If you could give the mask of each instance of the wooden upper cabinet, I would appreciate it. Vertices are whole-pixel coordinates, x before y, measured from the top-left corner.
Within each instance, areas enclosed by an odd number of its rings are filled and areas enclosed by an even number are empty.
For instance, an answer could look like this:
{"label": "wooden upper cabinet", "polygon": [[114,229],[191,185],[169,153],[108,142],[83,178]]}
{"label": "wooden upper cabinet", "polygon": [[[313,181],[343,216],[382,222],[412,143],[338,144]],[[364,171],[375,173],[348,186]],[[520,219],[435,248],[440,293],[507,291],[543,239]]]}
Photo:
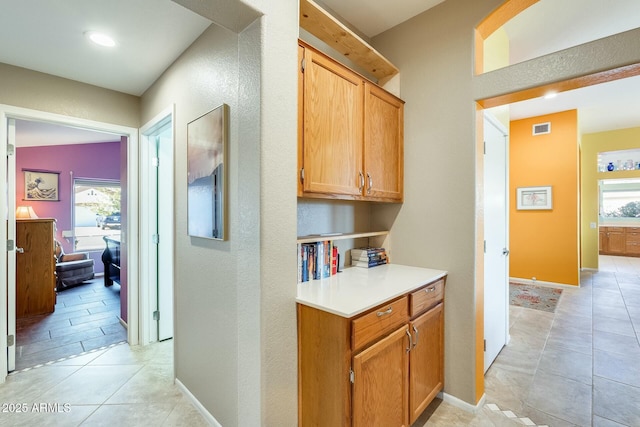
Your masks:
{"label": "wooden upper cabinet", "polygon": [[299,52],[301,66],[298,80],[299,96],[298,160],[300,169],[297,196],[395,202],[402,201],[403,193],[403,102],[341,64],[301,42]]}
{"label": "wooden upper cabinet", "polygon": [[361,185],[364,179],[359,176],[362,172],[362,143],[363,131],[362,114],[363,82],[360,76],[341,66],[328,58],[309,49],[304,50],[304,65],[303,160],[304,169],[303,192],[358,196],[361,192]]}
{"label": "wooden upper cabinet", "polygon": [[364,162],[366,178],[365,189],[365,197],[395,201],[403,201],[403,116],[404,102],[380,88],[368,82],[365,85],[365,102],[364,117],[365,121],[364,134]]}

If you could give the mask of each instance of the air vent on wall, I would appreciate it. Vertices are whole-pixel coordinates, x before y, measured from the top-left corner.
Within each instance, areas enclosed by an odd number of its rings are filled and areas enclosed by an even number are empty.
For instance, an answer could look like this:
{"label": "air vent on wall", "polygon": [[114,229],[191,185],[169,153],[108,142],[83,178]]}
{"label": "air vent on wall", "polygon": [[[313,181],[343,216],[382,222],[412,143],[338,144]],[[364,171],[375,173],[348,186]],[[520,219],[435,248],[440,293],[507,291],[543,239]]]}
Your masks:
{"label": "air vent on wall", "polygon": [[534,124],[533,127],[533,131],[532,133],[535,137],[535,135],[548,134],[550,133],[551,124],[552,123],[548,122],[546,123]]}

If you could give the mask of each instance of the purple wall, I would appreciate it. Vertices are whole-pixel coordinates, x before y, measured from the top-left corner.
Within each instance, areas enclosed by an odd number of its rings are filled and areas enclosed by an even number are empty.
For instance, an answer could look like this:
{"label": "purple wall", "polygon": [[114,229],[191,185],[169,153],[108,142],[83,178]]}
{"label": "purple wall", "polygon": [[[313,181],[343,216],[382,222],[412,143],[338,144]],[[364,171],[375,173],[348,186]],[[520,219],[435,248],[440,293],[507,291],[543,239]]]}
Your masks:
{"label": "purple wall", "polygon": [[[37,215],[42,218],[55,218],[57,223],[57,238],[63,245],[65,252],[69,253],[73,251],[72,244],[62,237],[62,230],[72,230],[71,215],[72,209],[72,180],[71,171],[74,178],[120,179],[120,141],[113,142],[49,146],[31,147],[18,147],[16,151],[16,206],[25,205],[32,206]],[[23,169],[34,169],[60,172],[59,179],[59,201],[24,201],[24,178]],[[95,262],[95,272],[102,272],[101,251],[90,253]]]}

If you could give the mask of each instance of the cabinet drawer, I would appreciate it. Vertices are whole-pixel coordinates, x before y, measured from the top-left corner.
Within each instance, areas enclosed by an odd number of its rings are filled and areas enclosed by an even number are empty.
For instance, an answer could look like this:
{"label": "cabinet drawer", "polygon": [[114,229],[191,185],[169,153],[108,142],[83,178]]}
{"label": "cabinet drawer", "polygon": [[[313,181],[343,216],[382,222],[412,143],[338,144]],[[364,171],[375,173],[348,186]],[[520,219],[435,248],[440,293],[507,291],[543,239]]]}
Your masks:
{"label": "cabinet drawer", "polygon": [[380,306],[374,310],[352,321],[352,340],[353,350],[358,349],[391,331],[402,324],[407,322],[409,318],[408,313],[408,296],[402,298]]}
{"label": "cabinet drawer", "polygon": [[608,226],[607,228],[606,226],[606,231],[609,232],[623,232],[625,231],[625,227],[614,227]]}
{"label": "cabinet drawer", "polygon": [[627,229],[626,233],[625,234],[627,242],[640,242],[640,228],[636,231],[631,231],[631,229]]}
{"label": "cabinet drawer", "polygon": [[640,254],[640,242],[632,241],[627,241],[626,244],[626,254],[633,254],[635,255]]}
{"label": "cabinet drawer", "polygon": [[444,296],[444,287],[445,279],[440,279],[410,294],[410,316],[413,317],[442,301]]}

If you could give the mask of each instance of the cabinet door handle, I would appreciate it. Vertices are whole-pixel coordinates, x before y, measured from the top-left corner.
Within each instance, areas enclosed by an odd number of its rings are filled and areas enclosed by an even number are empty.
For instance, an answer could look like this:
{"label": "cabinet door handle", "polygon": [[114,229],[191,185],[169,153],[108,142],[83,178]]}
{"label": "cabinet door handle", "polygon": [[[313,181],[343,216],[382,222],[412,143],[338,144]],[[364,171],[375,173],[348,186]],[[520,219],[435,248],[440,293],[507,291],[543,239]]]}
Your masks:
{"label": "cabinet door handle", "polygon": [[25,252],[24,248],[19,247],[15,247],[15,251],[18,253],[23,253]]}
{"label": "cabinet door handle", "polygon": [[412,337],[410,332],[409,329],[406,329],[406,333],[409,339],[409,344],[406,350],[407,353],[410,352],[413,346],[412,341]]}
{"label": "cabinet door handle", "polygon": [[415,334],[415,338],[412,349],[413,347],[414,349],[417,345],[418,344],[419,332],[415,325],[413,325],[412,328]]}
{"label": "cabinet door handle", "polygon": [[360,185],[359,186],[359,192],[362,192],[364,187],[364,176],[362,172],[359,172]]}
{"label": "cabinet door handle", "polygon": [[435,291],[436,287],[434,286],[427,288],[425,290],[426,293],[430,293]]}
{"label": "cabinet door handle", "polygon": [[372,189],[372,180],[371,176],[367,171],[368,185],[367,194],[370,194]]}
{"label": "cabinet door handle", "polygon": [[378,317],[383,317],[381,316],[387,315],[392,313],[392,308],[390,305],[389,308],[385,311],[378,311],[377,314]]}

